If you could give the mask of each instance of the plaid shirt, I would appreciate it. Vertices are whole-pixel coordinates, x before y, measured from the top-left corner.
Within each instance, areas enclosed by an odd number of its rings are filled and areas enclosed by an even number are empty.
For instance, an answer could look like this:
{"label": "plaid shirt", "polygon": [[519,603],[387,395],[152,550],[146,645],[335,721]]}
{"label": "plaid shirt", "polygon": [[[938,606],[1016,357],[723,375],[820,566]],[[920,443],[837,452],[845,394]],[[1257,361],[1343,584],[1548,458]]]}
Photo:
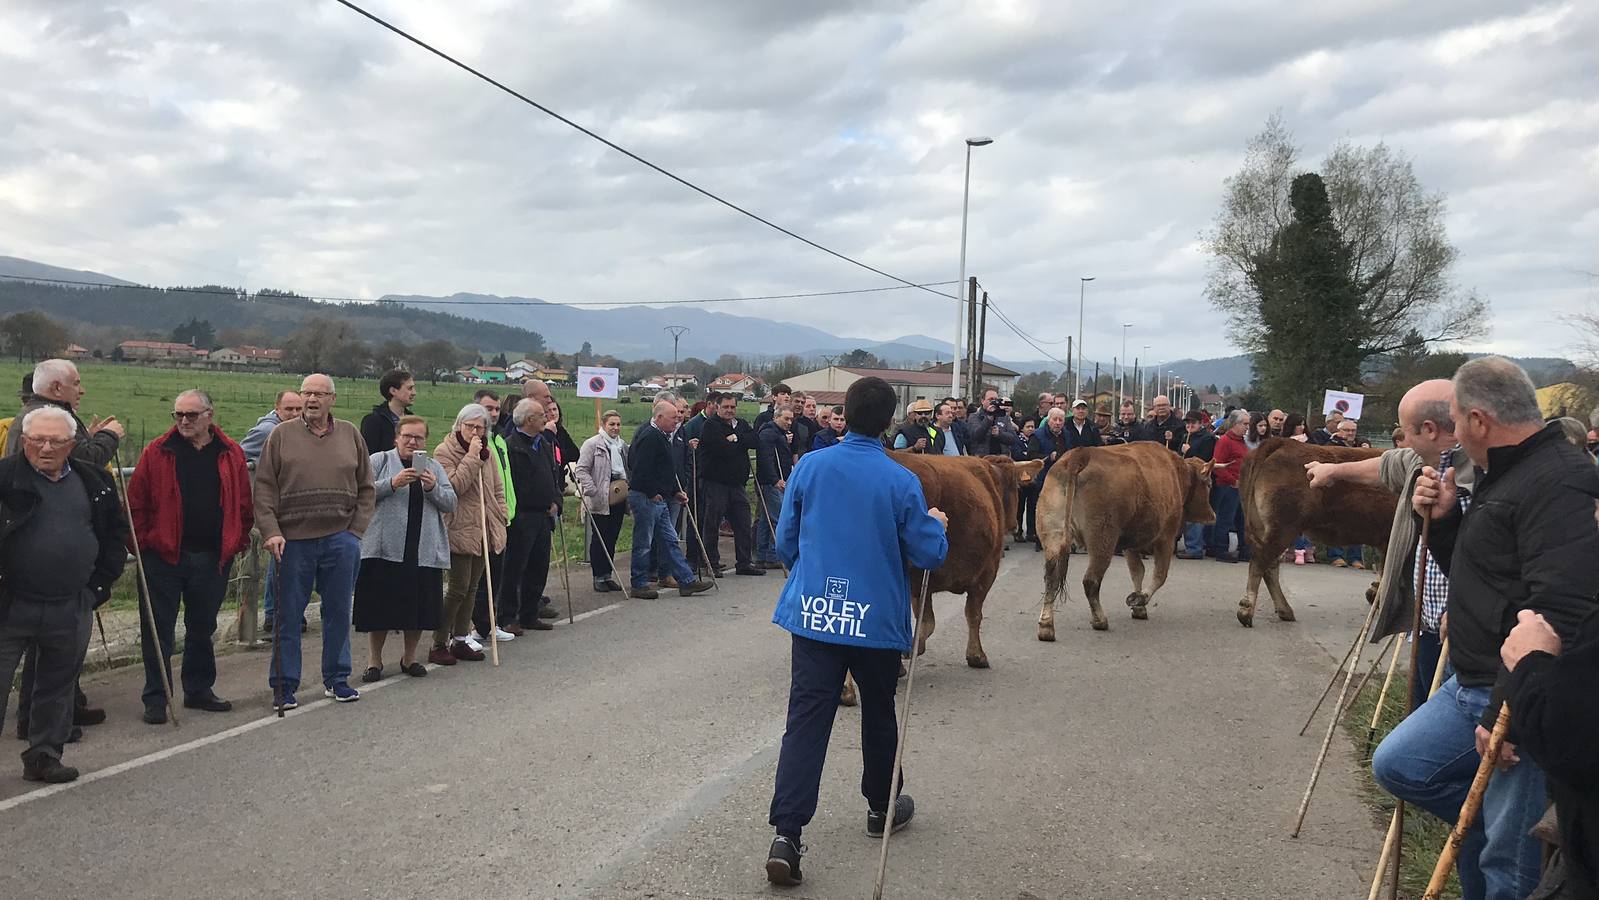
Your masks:
{"label": "plaid shirt", "polygon": [[[1446,610],[1448,594],[1448,581],[1430,550],[1418,561],[1416,573],[1416,586],[1420,588],[1423,566],[1426,574],[1425,590],[1422,599],[1422,629],[1435,634],[1439,631],[1441,618]],[[1462,513],[1469,507],[1471,500],[1470,492],[1460,487],[1457,491],[1457,501]],[[1450,454],[1459,450],[1458,445]]]}

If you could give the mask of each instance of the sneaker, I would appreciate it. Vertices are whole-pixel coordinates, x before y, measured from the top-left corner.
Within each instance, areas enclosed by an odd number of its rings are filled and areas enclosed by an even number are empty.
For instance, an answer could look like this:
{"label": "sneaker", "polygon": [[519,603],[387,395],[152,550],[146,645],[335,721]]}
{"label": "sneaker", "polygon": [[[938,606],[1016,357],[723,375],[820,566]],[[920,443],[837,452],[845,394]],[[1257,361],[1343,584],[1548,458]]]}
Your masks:
{"label": "sneaker", "polygon": [[483,649],[483,644],[476,638],[475,631],[473,634],[463,638],[458,639],[466,644],[472,650],[480,653]]}
{"label": "sneaker", "polygon": [[297,700],[292,691],[284,690],[282,693],[281,701],[274,705],[274,710],[292,710],[298,707]]}
{"label": "sneaker", "polygon": [[679,592],[680,596],[687,597],[706,592],[715,587],[715,582],[702,579],[679,587]]}
{"label": "sneaker", "polygon": [[1302,549],[1294,550],[1294,565],[1298,566],[1302,566],[1306,564],[1306,551]]}
{"label": "sneaker", "polygon": [[452,655],[453,659],[460,661],[483,661],[485,657],[481,650],[473,650],[465,640],[456,640],[451,645],[448,652]]}
{"label": "sneaker", "polygon": [[442,647],[437,647],[430,649],[427,659],[429,663],[445,666],[452,666],[456,664],[457,660],[450,652],[448,648]]}
{"label": "sneaker", "polygon": [[509,642],[517,639],[515,635],[501,628],[496,628],[494,634],[494,639],[500,642]]}
{"label": "sneaker", "polygon": [[358,691],[352,688],[346,682],[338,682],[324,689],[324,697],[335,699],[338,702],[343,703],[354,702],[360,699],[360,695]]}
{"label": "sneaker", "polygon": [[[908,795],[902,793],[895,799],[893,820],[891,830],[896,833],[907,825],[914,816],[914,800]],[[882,838],[888,815],[886,810],[868,810],[866,833],[873,838]]]}
{"label": "sneaker", "polygon": [[[493,636],[494,640],[502,643],[514,641],[516,636],[502,629],[496,628]],[[481,635],[475,628],[468,636],[467,640],[478,645],[478,650],[485,644],[489,643],[490,639]]]}
{"label": "sneaker", "polygon": [[613,582],[607,579],[597,579],[593,581],[593,590],[597,593],[615,592],[619,588],[615,586]]}
{"label": "sneaker", "polygon": [[806,853],[807,849],[802,843],[781,835],[773,839],[766,864],[766,873],[770,883],[781,886],[792,886],[800,884],[803,879],[800,868],[801,857]]}
{"label": "sneaker", "polygon": [[24,761],[23,776],[24,780],[57,784],[75,781],[79,776],[79,770],[73,767],[63,765],[60,760],[42,753],[37,753],[31,758]]}

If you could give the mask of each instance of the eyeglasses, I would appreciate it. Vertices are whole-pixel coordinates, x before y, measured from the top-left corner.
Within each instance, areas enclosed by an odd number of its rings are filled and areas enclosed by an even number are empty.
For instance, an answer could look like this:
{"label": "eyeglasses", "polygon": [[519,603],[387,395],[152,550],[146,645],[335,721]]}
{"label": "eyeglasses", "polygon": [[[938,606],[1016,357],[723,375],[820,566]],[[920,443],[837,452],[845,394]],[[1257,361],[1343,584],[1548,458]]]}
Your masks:
{"label": "eyeglasses", "polygon": [[301,390],[299,393],[303,399],[316,399],[334,396],[334,392],[330,391],[326,392],[311,390]]}
{"label": "eyeglasses", "polygon": [[484,425],[473,422],[463,423],[460,427],[461,432],[478,433],[483,433],[487,430]]}
{"label": "eyeglasses", "polygon": [[192,421],[197,420],[211,413],[210,409],[198,411],[174,411],[172,414],[173,419],[179,421]]}
{"label": "eyeglasses", "polygon": [[50,450],[59,447],[70,446],[74,441],[72,437],[58,438],[42,438],[24,434],[24,438],[28,443],[45,450]]}
{"label": "eyeglasses", "polygon": [[426,439],[425,435],[402,434],[397,435],[397,442],[421,443],[425,443]]}

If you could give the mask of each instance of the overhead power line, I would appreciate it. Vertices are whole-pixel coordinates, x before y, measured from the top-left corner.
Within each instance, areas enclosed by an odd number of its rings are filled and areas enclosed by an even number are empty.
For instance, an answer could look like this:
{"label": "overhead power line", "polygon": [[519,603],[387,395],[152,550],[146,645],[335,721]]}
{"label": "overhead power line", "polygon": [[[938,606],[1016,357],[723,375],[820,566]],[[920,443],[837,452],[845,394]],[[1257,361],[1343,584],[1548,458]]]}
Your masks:
{"label": "overhead power line", "polygon": [[348,0],[334,0],[342,5],[402,38],[611,149],[709,199],[798,241],[853,265],[898,282],[907,287],[927,289],[923,285],[882,270],[797,233],[755,213],[623,147],[424,41]]}
{"label": "overhead power line", "polygon": [[[619,301],[585,300],[574,301],[496,298],[482,300],[414,299],[381,301],[409,306],[553,306],[576,307],[620,307],[686,305],[844,296],[919,288],[948,299],[959,299],[931,288],[953,284],[949,281],[855,289],[752,296]],[[0,272],[0,279],[88,287],[129,289],[162,292],[236,297],[240,295],[257,296],[256,292],[210,288],[170,287],[37,277]],[[322,296],[283,292],[279,296],[321,302],[374,304],[380,301],[369,298]]]}

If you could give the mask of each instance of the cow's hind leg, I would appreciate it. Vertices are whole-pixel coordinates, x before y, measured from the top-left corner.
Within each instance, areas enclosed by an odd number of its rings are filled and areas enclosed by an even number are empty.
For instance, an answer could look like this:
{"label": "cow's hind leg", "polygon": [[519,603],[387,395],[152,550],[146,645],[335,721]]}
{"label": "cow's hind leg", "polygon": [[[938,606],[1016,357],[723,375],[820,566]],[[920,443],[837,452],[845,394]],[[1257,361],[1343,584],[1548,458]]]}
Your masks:
{"label": "cow's hind leg", "polygon": [[1053,642],[1056,638],[1054,618],[1055,607],[1065,588],[1069,556],[1069,551],[1058,547],[1050,547],[1045,563],[1045,582],[1042,605],[1038,623],[1038,637],[1040,641]]}
{"label": "cow's hind leg", "polygon": [[971,668],[989,668],[990,664],[982,645],[980,635],[984,604],[986,599],[987,589],[974,589],[966,595],[965,613],[968,626],[968,643],[966,651],[966,661]]}
{"label": "cow's hind leg", "polygon": [[[922,613],[922,620],[919,624],[916,631],[916,655],[920,656],[925,653],[927,641],[935,630],[936,624],[932,592],[929,590]],[[917,604],[922,601],[919,595],[912,598],[913,615]],[[919,591],[922,583],[918,579],[913,587]]]}
{"label": "cow's hind leg", "polygon": [[846,675],[840,697],[840,705],[853,707],[857,705],[858,701],[858,697],[852,674],[846,670]]}
{"label": "cow's hind leg", "polygon": [[1128,549],[1122,554],[1126,560],[1134,589],[1126,598],[1126,603],[1132,612],[1132,618],[1141,620],[1147,618],[1147,608],[1148,597],[1143,590],[1145,568],[1142,558],[1142,553],[1137,549]]}
{"label": "cow's hind leg", "polygon": [[1295,622],[1296,618],[1294,611],[1288,602],[1280,584],[1280,577],[1281,559],[1280,555],[1274,555],[1265,563],[1263,575],[1266,585],[1273,600],[1275,611],[1280,621],[1287,622]]}
{"label": "cow's hind leg", "polygon": [[1237,612],[1237,620],[1245,627],[1252,627],[1260,587],[1266,562],[1265,554],[1259,554],[1251,558],[1245,594],[1239,605]]}
{"label": "cow's hind leg", "polygon": [[1104,576],[1114,555],[1113,547],[1095,545],[1091,542],[1088,547],[1089,558],[1082,583],[1085,595],[1089,604],[1092,628],[1103,631],[1109,629],[1109,623],[1100,604],[1100,589]]}
{"label": "cow's hind leg", "polygon": [[1157,545],[1153,552],[1153,575],[1147,591],[1142,593],[1142,599],[1133,609],[1133,618],[1138,619],[1148,619],[1148,608],[1152,603],[1153,597],[1167,579],[1174,551],[1171,546],[1161,546]]}

